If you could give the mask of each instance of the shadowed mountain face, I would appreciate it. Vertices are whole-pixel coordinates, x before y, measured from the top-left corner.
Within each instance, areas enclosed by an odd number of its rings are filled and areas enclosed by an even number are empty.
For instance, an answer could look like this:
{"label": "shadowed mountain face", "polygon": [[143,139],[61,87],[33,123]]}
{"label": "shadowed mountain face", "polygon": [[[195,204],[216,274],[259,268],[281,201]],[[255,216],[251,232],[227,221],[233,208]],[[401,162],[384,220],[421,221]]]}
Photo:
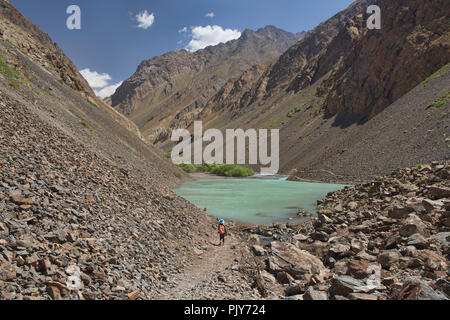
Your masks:
{"label": "shadowed mountain face", "polygon": [[410,0],[406,1],[378,1],[382,12],[382,30],[369,30],[365,28],[361,16],[356,16],[350,25],[346,26],[340,36],[348,38],[351,45],[320,90],[326,97],[325,103],[328,114],[334,115],[345,112],[349,114],[367,114],[366,119],[374,116],[401,97],[430,75],[450,61],[450,5],[448,1],[442,0],[427,1],[419,0]]}
{"label": "shadowed mountain face", "polygon": [[[357,1],[345,10],[337,14],[311,31],[300,41],[290,48],[277,59],[271,63],[256,67],[251,71],[242,75],[239,79],[232,79],[225,86],[214,98],[210,100],[206,108],[204,108],[203,115],[210,113],[210,108],[214,108],[240,110],[244,110],[255,103],[262,104],[276,96],[291,91],[298,91],[300,87],[306,87],[312,84],[318,70],[323,75],[331,70],[341,56],[337,55],[324,61],[319,61],[320,57],[328,58],[326,54],[336,38],[347,24],[359,13],[365,12],[370,1],[366,0]],[[342,56],[348,47],[336,41],[337,45],[345,47],[339,52]],[[216,101],[221,101],[221,106],[217,105]],[[225,88],[235,88],[230,91]],[[245,86],[238,84],[245,82]],[[257,68],[260,72],[254,72]]]}
{"label": "shadowed mountain face", "polygon": [[245,30],[239,39],[215,46],[211,46],[193,53],[184,50],[173,52],[142,62],[133,76],[124,82],[110,99],[111,105],[137,123],[147,141],[154,142],[166,140],[171,121],[182,114],[196,112],[231,78],[239,76],[253,65],[276,58],[305,35],[305,33],[291,34],[270,25],[257,31]]}
{"label": "shadowed mountain face", "polygon": [[[336,115],[344,112],[356,115],[367,114],[371,117],[377,114],[447,63],[450,59],[450,20],[447,15],[449,6],[446,1],[403,0],[405,1],[378,1],[382,12],[382,30],[369,30],[366,26],[367,19],[366,8],[374,1],[358,1],[348,8],[312,31],[301,41],[286,52],[274,63],[255,73],[252,81],[247,73],[236,81],[232,80],[225,86],[239,88],[238,83],[245,79],[246,86],[233,90],[231,95],[224,89],[208,103],[213,108],[218,108],[217,101],[221,101],[220,108],[246,109],[256,102],[261,103],[271,100],[274,96],[290,92],[298,92],[321,80],[325,80],[318,90],[319,96],[325,99],[324,106],[328,115]],[[206,107],[204,113],[210,111]]]}

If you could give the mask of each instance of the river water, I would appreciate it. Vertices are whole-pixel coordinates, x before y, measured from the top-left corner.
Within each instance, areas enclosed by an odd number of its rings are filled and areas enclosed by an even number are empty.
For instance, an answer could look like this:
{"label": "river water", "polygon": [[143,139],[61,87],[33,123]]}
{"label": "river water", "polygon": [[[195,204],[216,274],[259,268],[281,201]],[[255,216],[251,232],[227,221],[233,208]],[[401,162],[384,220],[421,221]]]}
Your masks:
{"label": "river water", "polygon": [[298,222],[301,220],[288,220],[296,216],[301,209],[312,213],[316,213],[317,200],[324,198],[327,193],[342,189],[347,185],[318,183],[296,182],[286,181],[286,177],[277,177],[264,179],[258,178],[232,179],[201,179],[185,183],[175,190],[177,194],[202,209],[207,209],[208,213],[216,217],[243,223],[269,225],[275,222]]}

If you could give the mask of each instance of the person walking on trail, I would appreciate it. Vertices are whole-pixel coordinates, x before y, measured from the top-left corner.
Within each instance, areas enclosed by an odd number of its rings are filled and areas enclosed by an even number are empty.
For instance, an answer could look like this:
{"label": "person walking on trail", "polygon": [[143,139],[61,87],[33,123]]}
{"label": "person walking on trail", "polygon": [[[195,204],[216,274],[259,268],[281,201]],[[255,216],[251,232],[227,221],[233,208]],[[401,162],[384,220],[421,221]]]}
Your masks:
{"label": "person walking on trail", "polygon": [[219,222],[218,231],[220,236],[220,240],[219,245],[225,246],[225,237],[227,234],[227,229],[225,225],[225,222],[222,218]]}

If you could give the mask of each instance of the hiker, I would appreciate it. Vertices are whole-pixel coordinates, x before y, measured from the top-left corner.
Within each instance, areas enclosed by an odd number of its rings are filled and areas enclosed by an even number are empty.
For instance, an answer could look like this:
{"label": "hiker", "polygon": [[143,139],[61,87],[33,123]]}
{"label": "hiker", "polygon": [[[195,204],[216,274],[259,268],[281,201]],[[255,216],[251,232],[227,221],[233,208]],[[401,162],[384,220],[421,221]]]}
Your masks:
{"label": "hiker", "polygon": [[225,244],[225,237],[227,234],[227,228],[225,226],[225,221],[222,219],[220,219],[219,224],[218,231],[220,235],[220,239],[219,246],[222,245],[224,246]]}

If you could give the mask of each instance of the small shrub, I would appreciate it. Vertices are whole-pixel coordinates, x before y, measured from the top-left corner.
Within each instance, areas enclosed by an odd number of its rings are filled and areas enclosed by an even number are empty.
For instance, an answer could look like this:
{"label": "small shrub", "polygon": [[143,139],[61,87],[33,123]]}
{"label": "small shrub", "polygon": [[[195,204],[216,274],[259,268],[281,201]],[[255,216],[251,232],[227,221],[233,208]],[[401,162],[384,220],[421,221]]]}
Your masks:
{"label": "small shrub", "polygon": [[434,108],[438,108],[445,104],[445,101],[439,100],[440,101],[431,102],[433,103],[429,104],[427,108],[426,109]]}
{"label": "small shrub", "polygon": [[435,101],[429,104],[426,109],[427,110],[431,108],[439,108],[447,103],[450,99],[450,91],[449,91],[438,100]]}
{"label": "small shrub", "polygon": [[93,102],[89,99],[87,99],[87,102],[93,106],[94,107],[98,108],[98,105]]}
{"label": "small shrub", "polygon": [[192,173],[197,172],[197,169],[195,165],[191,164],[180,164],[179,167],[187,173]]}
{"label": "small shrub", "polygon": [[15,79],[9,81],[9,85],[16,89],[19,89],[21,84],[21,82]]}
{"label": "small shrub", "polygon": [[91,128],[88,122],[84,120],[80,120],[79,123],[84,127],[89,130],[91,129]]}
{"label": "small shrub", "polygon": [[8,78],[13,79],[18,79],[20,76],[21,75],[19,71],[14,68],[11,68],[5,61],[1,60],[0,61],[0,72],[6,75]]}
{"label": "small shrub", "polygon": [[188,173],[201,172],[209,173],[215,175],[230,177],[248,177],[254,175],[254,170],[246,168],[241,166],[225,164],[223,165],[213,164],[209,164],[205,163],[201,165],[187,164],[180,164],[179,167],[183,170]]}
{"label": "small shrub", "polygon": [[181,174],[177,172],[174,172],[174,176],[178,178],[181,178]]}
{"label": "small shrub", "polygon": [[448,73],[450,70],[450,63],[449,63],[443,67],[432,75],[425,80],[424,79],[423,84],[425,84],[432,80],[437,79]]}

